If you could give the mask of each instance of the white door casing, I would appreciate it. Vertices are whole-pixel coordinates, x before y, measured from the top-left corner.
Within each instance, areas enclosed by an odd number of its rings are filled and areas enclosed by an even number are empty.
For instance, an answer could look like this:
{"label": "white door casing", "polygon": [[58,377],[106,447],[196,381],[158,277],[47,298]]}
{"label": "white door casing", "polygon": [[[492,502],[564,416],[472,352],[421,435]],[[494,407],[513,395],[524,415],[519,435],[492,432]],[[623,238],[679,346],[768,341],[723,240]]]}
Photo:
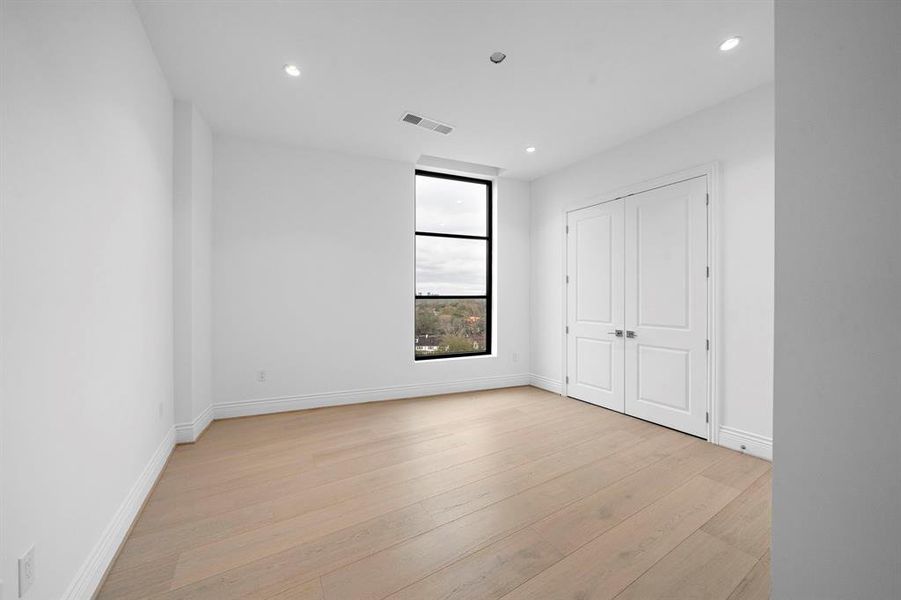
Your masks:
{"label": "white door casing", "polygon": [[623,331],[625,312],[624,300],[625,268],[624,245],[624,201],[620,199],[572,212],[567,215],[567,271],[569,279],[567,285],[567,393],[571,396],[619,412],[624,412],[625,387],[624,348],[623,338],[616,335],[616,330]]}
{"label": "white door casing", "polygon": [[625,355],[625,413],[702,437],[707,437],[707,342],[708,338],[707,184],[706,177],[699,177],[629,196],[625,206]]}

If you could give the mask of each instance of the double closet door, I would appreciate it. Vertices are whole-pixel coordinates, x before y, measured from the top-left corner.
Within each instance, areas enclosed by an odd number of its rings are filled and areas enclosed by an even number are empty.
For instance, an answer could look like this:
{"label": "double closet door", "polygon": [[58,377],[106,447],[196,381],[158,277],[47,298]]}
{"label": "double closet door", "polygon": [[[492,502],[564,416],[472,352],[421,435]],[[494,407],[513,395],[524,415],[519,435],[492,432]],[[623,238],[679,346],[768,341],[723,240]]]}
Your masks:
{"label": "double closet door", "polygon": [[569,396],[702,437],[707,437],[708,353],[707,330],[708,299],[707,222],[707,180],[703,176],[567,213],[567,392]]}

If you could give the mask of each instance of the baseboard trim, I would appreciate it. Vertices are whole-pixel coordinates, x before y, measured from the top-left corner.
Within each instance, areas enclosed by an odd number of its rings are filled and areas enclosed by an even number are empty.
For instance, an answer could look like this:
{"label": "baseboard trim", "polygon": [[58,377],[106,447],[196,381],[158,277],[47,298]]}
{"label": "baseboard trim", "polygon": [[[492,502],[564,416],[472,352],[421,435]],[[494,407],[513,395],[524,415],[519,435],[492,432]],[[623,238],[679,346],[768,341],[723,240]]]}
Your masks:
{"label": "baseboard trim", "polygon": [[773,443],[772,439],[745,431],[725,426],[719,427],[719,445],[771,461],[773,453]]}
{"label": "baseboard trim", "polygon": [[211,405],[206,408],[190,423],[181,423],[175,425],[175,443],[179,444],[195,442],[212,421],[214,417],[214,413],[213,406]]}
{"label": "baseboard trim", "polygon": [[430,384],[420,384],[374,388],[256,399],[213,404],[213,419],[219,419],[266,414],[333,406],[453,393],[530,385],[530,377],[527,373],[513,375],[493,376]]}
{"label": "baseboard trim", "polygon": [[529,378],[530,385],[557,394],[563,394],[563,386],[561,381],[530,373]]}
{"label": "baseboard trim", "polygon": [[174,447],[175,441],[175,430],[173,426],[167,433],[141,474],[118,509],[66,592],[62,595],[63,600],[90,600],[96,593],[147,498],[163,469]]}

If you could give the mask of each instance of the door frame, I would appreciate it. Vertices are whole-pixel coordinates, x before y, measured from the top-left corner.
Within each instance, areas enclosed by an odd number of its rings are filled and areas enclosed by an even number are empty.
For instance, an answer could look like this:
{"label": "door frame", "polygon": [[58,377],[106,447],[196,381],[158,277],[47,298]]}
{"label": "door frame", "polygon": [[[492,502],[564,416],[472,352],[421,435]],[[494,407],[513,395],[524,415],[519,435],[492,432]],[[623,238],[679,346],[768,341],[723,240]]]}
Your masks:
{"label": "door frame", "polygon": [[568,397],[568,386],[566,379],[568,368],[568,349],[566,337],[568,294],[567,276],[568,252],[566,227],[569,213],[698,177],[706,176],[709,196],[707,227],[707,254],[710,275],[707,287],[707,327],[710,349],[707,353],[707,411],[709,415],[707,426],[707,441],[719,445],[720,413],[720,386],[717,366],[722,359],[719,320],[720,311],[719,303],[722,295],[719,285],[719,265],[720,247],[719,236],[720,174],[721,168],[718,160],[615,189],[605,193],[593,195],[565,205],[561,212],[562,275],[561,279],[562,303],[561,345],[562,349],[561,396]]}

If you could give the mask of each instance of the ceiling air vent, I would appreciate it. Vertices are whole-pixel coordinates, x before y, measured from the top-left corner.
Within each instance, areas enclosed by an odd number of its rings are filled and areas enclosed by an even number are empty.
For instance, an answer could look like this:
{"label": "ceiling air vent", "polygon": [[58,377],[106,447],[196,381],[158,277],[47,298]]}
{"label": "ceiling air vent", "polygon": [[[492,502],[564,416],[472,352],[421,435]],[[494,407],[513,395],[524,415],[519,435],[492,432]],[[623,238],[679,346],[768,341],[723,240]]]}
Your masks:
{"label": "ceiling air vent", "polygon": [[425,117],[411,113],[406,113],[399,119],[403,122],[445,135],[449,134],[453,131],[453,127],[447,124]]}

